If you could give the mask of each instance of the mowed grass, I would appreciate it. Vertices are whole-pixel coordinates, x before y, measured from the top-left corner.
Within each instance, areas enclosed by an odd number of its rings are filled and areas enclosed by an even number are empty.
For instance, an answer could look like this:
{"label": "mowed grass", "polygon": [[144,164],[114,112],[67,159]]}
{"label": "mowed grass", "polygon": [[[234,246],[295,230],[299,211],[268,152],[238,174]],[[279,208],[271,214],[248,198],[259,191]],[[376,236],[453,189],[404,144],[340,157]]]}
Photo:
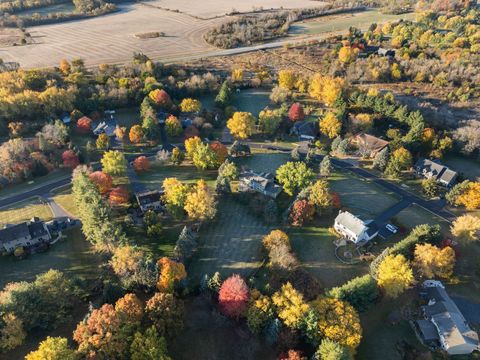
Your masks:
{"label": "mowed grass", "polygon": [[443,235],[448,236],[450,232],[449,229],[450,223],[417,205],[414,204],[403,210],[394,217],[394,220],[409,230],[410,230],[419,225],[423,224],[436,225],[436,224],[440,225],[441,229]]}
{"label": "mowed grass", "polygon": [[25,221],[29,220],[34,217],[38,217],[42,220],[52,220],[52,213],[49,206],[44,204],[37,198],[33,198],[28,200],[18,203],[13,206],[8,207],[0,208],[0,226],[4,227],[3,226],[7,224],[16,224]]}
{"label": "mowed grass", "polygon": [[52,198],[58,205],[71,214],[76,217],[78,217],[78,213],[74,200],[74,196],[73,196],[71,188],[70,187],[68,188],[56,193]]}
{"label": "mowed grass", "polygon": [[38,253],[30,256],[23,260],[19,260],[12,256],[0,257],[0,289],[7,283],[18,281],[29,281],[34,280],[35,276],[51,269],[56,269],[64,272],[69,275],[76,276],[82,279],[91,280],[98,278],[99,268],[102,261],[101,256],[95,253],[91,245],[84,237],[80,228],[75,228],[64,232],[65,238],[53,245],[50,249],[43,253]]}
{"label": "mowed grass", "polygon": [[339,193],[342,205],[342,207],[349,209],[354,214],[360,217],[364,220],[374,218],[382,212],[397,203],[400,199],[393,193],[385,190],[379,186],[364,179],[355,176],[348,172],[344,172],[336,171],[329,179],[330,185],[332,190]]}
{"label": "mowed grass", "polygon": [[463,157],[457,156],[448,156],[444,161],[445,165],[449,166],[454,170],[461,174],[461,175],[474,181],[480,181],[480,160],[471,159]]}

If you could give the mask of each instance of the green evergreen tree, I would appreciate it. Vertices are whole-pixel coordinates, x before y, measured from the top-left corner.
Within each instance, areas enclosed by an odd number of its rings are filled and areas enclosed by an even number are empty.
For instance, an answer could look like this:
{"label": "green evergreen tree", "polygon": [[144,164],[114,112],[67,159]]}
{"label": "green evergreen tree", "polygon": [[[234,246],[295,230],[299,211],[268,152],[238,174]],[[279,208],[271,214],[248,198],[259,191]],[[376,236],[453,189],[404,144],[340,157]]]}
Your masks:
{"label": "green evergreen tree", "polygon": [[326,177],[330,176],[333,170],[333,167],[331,163],[331,159],[329,155],[325,155],[320,164],[320,170],[319,172],[321,176]]}

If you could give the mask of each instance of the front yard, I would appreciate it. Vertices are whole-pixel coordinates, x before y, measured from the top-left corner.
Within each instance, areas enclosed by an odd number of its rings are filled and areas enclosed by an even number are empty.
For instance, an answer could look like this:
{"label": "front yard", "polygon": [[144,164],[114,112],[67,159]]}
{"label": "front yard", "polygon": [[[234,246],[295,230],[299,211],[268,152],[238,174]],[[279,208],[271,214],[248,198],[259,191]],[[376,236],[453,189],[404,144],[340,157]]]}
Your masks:
{"label": "front yard", "polygon": [[7,224],[16,224],[21,222],[30,220],[31,218],[36,217],[46,221],[52,219],[52,213],[49,206],[44,204],[40,199],[36,198],[32,198],[19,203],[17,203],[13,206],[5,207],[0,209],[0,226],[2,227]]}

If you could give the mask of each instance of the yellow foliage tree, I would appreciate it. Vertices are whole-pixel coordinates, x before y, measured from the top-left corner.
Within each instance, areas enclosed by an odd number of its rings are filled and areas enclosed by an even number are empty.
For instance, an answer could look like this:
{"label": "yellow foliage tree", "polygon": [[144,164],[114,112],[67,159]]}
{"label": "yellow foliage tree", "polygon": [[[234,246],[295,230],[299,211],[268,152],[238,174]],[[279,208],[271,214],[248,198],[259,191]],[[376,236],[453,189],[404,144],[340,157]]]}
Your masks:
{"label": "yellow foliage tree", "polygon": [[325,135],[331,139],[335,138],[339,135],[341,131],[342,125],[341,121],[336,117],[334,113],[330,112],[328,112],[323,119],[320,120],[320,131]]}
{"label": "yellow foliage tree", "polygon": [[255,129],[255,119],[251,113],[247,112],[235,112],[231,118],[227,122],[227,126],[233,136],[240,139],[245,139],[252,135]]}
{"label": "yellow foliage tree", "polygon": [[216,204],[214,196],[204,180],[199,180],[196,185],[194,189],[187,195],[185,203],[185,210],[187,213],[189,218],[193,220],[198,220],[202,221],[206,220],[210,220],[214,218],[216,214]]}
{"label": "yellow foliage tree", "polygon": [[465,206],[469,210],[480,209],[480,182],[470,182],[466,190],[457,198],[456,203]]}
{"label": "yellow foliage tree", "polygon": [[318,180],[311,186],[308,201],[318,209],[323,208],[328,208],[332,202],[332,198],[328,182],[325,180]]}
{"label": "yellow foliage tree", "polygon": [[417,244],[415,248],[413,265],[424,277],[429,278],[439,277],[444,278],[450,278],[453,273],[453,269],[455,264],[455,252],[452,248],[448,246],[442,249],[427,243],[425,244]]}
{"label": "yellow foliage tree", "polygon": [[40,343],[39,348],[35,351],[33,351],[26,355],[25,360],[73,360],[78,359],[78,357],[74,350],[69,348],[67,339],[59,337],[52,337],[48,336],[45,340]]}
{"label": "yellow foliage tree", "polygon": [[187,156],[192,157],[193,154],[200,144],[202,143],[200,138],[197,136],[189,138],[184,142],[184,143]]}
{"label": "yellow foliage tree", "polygon": [[177,281],[179,281],[185,278],[187,274],[185,268],[183,264],[170,259],[166,257],[162,257],[157,263],[159,270],[159,276],[157,286],[160,292],[164,292],[169,293],[173,292],[175,283]]}
{"label": "yellow foliage tree", "polygon": [[338,56],[339,60],[343,63],[347,64],[352,62],[356,59],[358,54],[358,50],[357,48],[353,48],[349,46],[343,46],[339,51]]}
{"label": "yellow foliage tree", "polygon": [[310,85],[309,92],[312,97],[320,101],[324,102],[327,106],[331,106],[339,97],[342,93],[345,87],[345,81],[340,78],[334,78],[327,76],[323,77],[323,76],[317,73],[312,78]]}
{"label": "yellow foliage tree", "polygon": [[0,349],[5,350],[10,350],[15,348],[21,345],[24,341],[27,335],[23,327],[23,322],[17,316],[12,313],[7,313],[2,316],[3,327],[0,330]]}
{"label": "yellow foliage tree", "polygon": [[185,203],[186,198],[188,191],[188,187],[180,182],[177,178],[166,178],[162,183],[164,191],[163,199],[167,204],[175,207],[179,207],[183,208]]}
{"label": "yellow foliage tree", "polygon": [[284,89],[293,90],[295,87],[297,79],[297,77],[294,71],[292,70],[280,70],[278,74],[278,82],[280,87]]}
{"label": "yellow foliage tree", "polygon": [[280,290],[273,294],[272,301],[276,308],[279,317],[287,327],[294,328],[299,328],[301,321],[310,308],[304,301],[302,294],[297,291],[288,281],[287,283],[282,286]]}
{"label": "yellow foliage tree", "polygon": [[457,218],[453,223],[451,229],[451,233],[457,238],[461,240],[470,241],[479,240],[480,224],[480,217],[475,216],[473,215],[467,214]]}
{"label": "yellow foliage tree", "polygon": [[280,230],[272,230],[269,234],[263,237],[263,243],[264,247],[268,250],[278,247],[282,245],[286,245],[290,246],[289,238],[287,234],[284,232]]}
{"label": "yellow foliage tree", "polygon": [[132,143],[137,144],[143,141],[144,136],[144,132],[142,127],[141,126],[137,124],[137,125],[132,126],[129,132],[129,139]]}
{"label": "yellow foliage tree", "polygon": [[321,297],[312,302],[311,306],[314,309],[318,316],[318,326],[322,336],[336,342],[353,350],[359,346],[362,336],[362,330],[359,317],[356,311],[351,305],[344,301],[332,298]]}
{"label": "yellow foliage tree", "polygon": [[243,80],[244,76],[244,72],[243,69],[237,68],[235,69],[233,69],[232,72],[231,76],[233,81],[236,82],[244,81]]}
{"label": "yellow foliage tree", "polygon": [[399,254],[400,255],[388,255],[380,264],[378,268],[378,274],[377,283],[385,292],[386,296],[394,298],[398,297],[403,292],[414,283],[414,279],[413,272],[407,260],[404,256]]}
{"label": "yellow foliage tree", "polygon": [[190,98],[186,98],[184,99],[183,99],[180,105],[180,108],[182,112],[198,112],[201,110],[202,106],[201,102],[198,100]]}

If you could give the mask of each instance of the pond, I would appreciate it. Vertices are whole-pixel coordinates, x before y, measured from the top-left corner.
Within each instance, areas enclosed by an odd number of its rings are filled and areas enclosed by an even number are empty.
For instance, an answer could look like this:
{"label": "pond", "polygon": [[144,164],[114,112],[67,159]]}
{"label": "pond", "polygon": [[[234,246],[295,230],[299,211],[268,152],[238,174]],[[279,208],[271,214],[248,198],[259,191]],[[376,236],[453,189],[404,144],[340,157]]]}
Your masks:
{"label": "pond", "polygon": [[[234,100],[232,105],[236,107],[238,111],[250,112],[256,117],[258,117],[258,114],[267,106],[271,104],[269,99],[270,91],[269,89],[245,89],[247,90],[242,90],[238,93],[233,93]],[[199,98],[204,108],[210,111],[214,109],[215,105],[215,101],[216,94],[207,94],[200,97]]]}

